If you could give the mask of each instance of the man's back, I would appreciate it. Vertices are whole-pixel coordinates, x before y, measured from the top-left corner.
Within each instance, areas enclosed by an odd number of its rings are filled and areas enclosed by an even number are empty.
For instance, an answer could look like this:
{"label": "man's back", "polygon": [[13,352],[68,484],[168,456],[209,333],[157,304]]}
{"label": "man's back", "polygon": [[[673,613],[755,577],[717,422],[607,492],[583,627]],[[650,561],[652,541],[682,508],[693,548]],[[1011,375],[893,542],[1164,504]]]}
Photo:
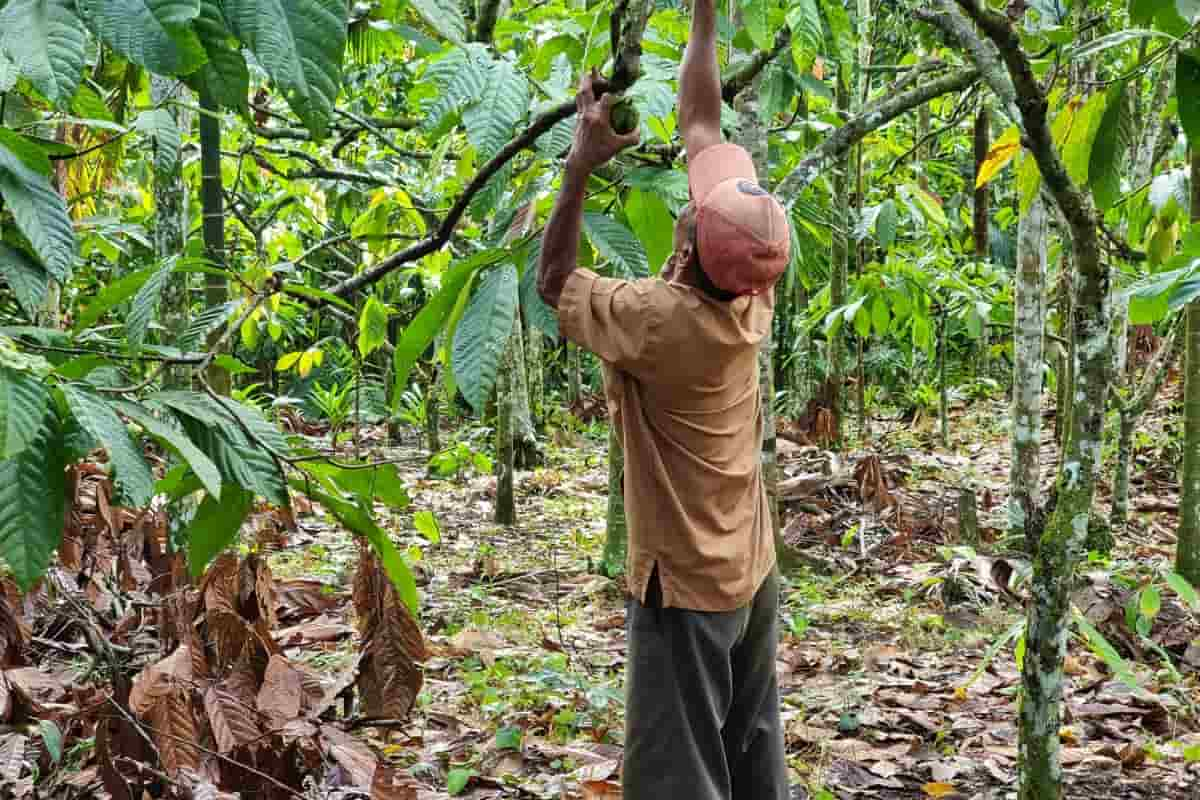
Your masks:
{"label": "man's back", "polygon": [[629,522],[628,583],[632,595],[642,600],[656,567],[664,606],[723,612],[746,604],[774,564],[773,540],[759,462],[761,439],[757,359],[758,345],[771,327],[772,293],[720,302],[693,287],[656,279],[628,282],[602,278],[580,269],[567,281],[559,308],[565,336],[602,355],[609,408],[625,451],[625,508]]}

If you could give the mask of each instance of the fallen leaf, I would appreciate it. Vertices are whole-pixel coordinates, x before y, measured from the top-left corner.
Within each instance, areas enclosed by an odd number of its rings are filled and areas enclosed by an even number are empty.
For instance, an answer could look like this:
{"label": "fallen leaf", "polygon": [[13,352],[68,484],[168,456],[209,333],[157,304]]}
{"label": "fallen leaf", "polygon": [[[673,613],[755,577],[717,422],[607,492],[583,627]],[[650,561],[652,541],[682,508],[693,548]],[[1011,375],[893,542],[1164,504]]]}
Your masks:
{"label": "fallen leaf", "polygon": [[930,782],[923,785],[922,789],[926,796],[934,798],[940,798],[948,796],[955,793],[956,789],[952,784],[944,782]]}

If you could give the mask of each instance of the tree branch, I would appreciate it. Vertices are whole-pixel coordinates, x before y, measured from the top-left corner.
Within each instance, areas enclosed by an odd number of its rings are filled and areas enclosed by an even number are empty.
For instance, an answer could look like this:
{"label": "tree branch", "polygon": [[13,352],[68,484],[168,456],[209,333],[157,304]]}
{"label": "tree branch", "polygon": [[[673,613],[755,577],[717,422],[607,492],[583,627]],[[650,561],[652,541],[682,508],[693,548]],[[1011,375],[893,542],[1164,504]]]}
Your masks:
{"label": "tree branch", "polygon": [[996,44],[989,39],[982,39],[976,34],[973,24],[948,0],[937,0],[938,11],[919,7],[913,10],[914,16],[938,28],[955,44],[966,52],[1001,103],[1002,109],[1012,121],[1019,122],[1020,116],[1016,106],[1016,90]]}
{"label": "tree branch", "polygon": [[723,81],[722,90],[722,99],[727,103],[732,104],[737,95],[752,83],[759,73],[790,44],[791,34],[789,28],[783,28],[779,32],[771,49],[757,52],[749,61],[731,74]]}
{"label": "tree branch", "polygon": [[777,194],[787,206],[793,204],[805,189],[815,181],[831,163],[869,133],[887,124],[897,117],[937,97],[953,92],[965,90],[979,80],[980,74],[977,69],[964,69],[886,99],[849,120],[803,158],[778,186]]}

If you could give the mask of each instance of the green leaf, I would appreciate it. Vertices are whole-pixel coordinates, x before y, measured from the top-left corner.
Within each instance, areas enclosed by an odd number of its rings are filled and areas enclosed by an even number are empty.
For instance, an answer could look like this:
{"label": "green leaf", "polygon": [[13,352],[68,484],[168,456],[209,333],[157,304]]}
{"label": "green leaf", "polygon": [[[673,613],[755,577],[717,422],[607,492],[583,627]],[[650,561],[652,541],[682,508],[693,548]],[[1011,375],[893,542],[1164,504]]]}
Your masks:
{"label": "green leaf", "polygon": [[658,194],[634,188],[630,190],[625,198],[624,209],[629,223],[643,245],[647,255],[649,272],[657,275],[674,249],[674,221],[666,204]]}
{"label": "green leaf", "polygon": [[440,527],[432,511],[424,510],[415,513],[413,518],[414,526],[428,541],[435,545],[440,543],[441,539],[441,534]]}
{"label": "green leaf", "polygon": [[[816,0],[793,0],[789,5],[787,16],[787,23],[793,34],[793,48],[799,46],[807,53],[814,55],[824,51],[824,34],[821,15]],[[770,44],[759,46],[765,50]]]}
{"label": "green leaf", "polygon": [[84,309],[76,321],[75,330],[82,331],[95,325],[107,312],[136,294],[155,273],[157,268],[149,267],[127,275],[103,288],[95,298]]}
{"label": "green leaf", "polygon": [[84,19],[105,43],[134,63],[160,75],[187,75],[204,63],[206,54],[190,24],[199,14],[199,0],[78,0],[79,11]]}
{"label": "green leaf", "polygon": [[898,212],[894,200],[888,199],[882,204],[875,224],[876,238],[879,244],[885,251],[890,249],[895,240],[898,223]]}
{"label": "green leaf", "polygon": [[0,93],[7,92],[11,90],[16,83],[20,76],[19,68],[5,54],[0,48]]}
{"label": "green leaf", "polygon": [[1150,584],[1140,591],[1139,610],[1142,615],[1150,619],[1155,618],[1161,609],[1161,597],[1157,588]]}
{"label": "green leaf", "polygon": [[59,546],[65,522],[66,482],[62,436],[55,416],[47,415],[41,428],[29,447],[13,458],[0,461],[0,557],[9,567],[21,591],[28,591],[36,580],[43,575],[49,563],[50,556]]}
{"label": "green leaf", "polygon": [[1173,571],[1166,574],[1166,582],[1187,605],[1194,611],[1200,610],[1200,595],[1188,580],[1181,575]]}
{"label": "green leaf", "polygon": [[[448,115],[456,114],[469,104],[479,100],[487,88],[492,69],[493,61],[486,47],[479,43],[472,43],[453,50],[427,67],[423,76],[424,80],[432,82],[437,88],[434,100],[426,107],[426,127],[431,130],[439,130]],[[571,132],[575,126],[568,120]]]}
{"label": "green leaf", "polygon": [[627,228],[609,215],[597,212],[588,211],[583,214],[583,227],[592,245],[601,256],[615,267],[615,271],[618,276],[628,279],[647,278],[649,273],[647,255],[638,238]]}
{"label": "green leaf", "polygon": [[1177,53],[1176,95],[1178,111],[1182,125],[1189,141],[1200,141],[1200,49],[1190,49]]}
{"label": "green leaf", "polygon": [[497,730],[495,738],[496,747],[502,750],[506,749],[511,750],[520,750],[522,746],[523,736],[523,731],[520,727],[512,726],[507,726]]}
{"label": "green leaf", "polygon": [[419,597],[414,577],[409,567],[386,533],[374,521],[369,513],[360,506],[340,499],[309,484],[300,479],[292,479],[292,487],[319,503],[343,525],[368,540],[376,552],[384,569],[400,597],[416,618],[419,610]]}
{"label": "green leaf", "polygon": [[891,315],[886,300],[881,296],[877,295],[872,302],[871,309],[871,323],[876,335],[883,336],[886,332],[890,323]]}
{"label": "green leaf", "polygon": [[515,268],[506,262],[495,267],[485,274],[466,308],[454,336],[452,363],[455,377],[464,396],[476,411],[481,414],[495,384],[502,356],[511,336],[517,305],[517,277]]}
{"label": "green leaf", "polygon": [[1173,0],[1130,0],[1129,7],[1130,23],[1136,26],[1147,26],[1153,24],[1155,17],[1163,6],[1173,6]]}
{"label": "green leaf", "polygon": [[282,287],[282,291],[286,293],[309,298],[321,300],[337,306],[347,311],[354,312],[354,307],[344,299],[324,290],[314,288],[298,284],[287,284]]}
{"label": "green leaf", "polygon": [[193,576],[200,577],[213,558],[238,538],[242,524],[252,508],[254,497],[252,493],[235,484],[227,484],[222,487],[220,500],[208,494],[197,510],[195,516],[183,534],[183,538],[187,543],[187,556],[189,568]]}
{"label": "green leaf", "polygon": [[462,793],[466,788],[470,780],[475,774],[473,770],[462,768],[454,768],[449,771],[447,775],[447,791],[450,795],[455,796]]}
{"label": "green leaf", "polygon": [[510,61],[502,60],[495,63],[488,78],[488,83],[480,100],[463,111],[463,118],[468,140],[479,152],[479,161],[486,161],[496,155],[512,137],[519,122],[523,120],[528,111],[530,103],[529,83]]}
{"label": "green leaf", "polygon": [[48,290],[49,276],[43,267],[23,251],[0,241],[0,276],[12,290],[18,303],[27,316],[32,320],[43,307]]}
{"label": "green leaf", "polygon": [[135,355],[139,353],[151,320],[157,313],[163,293],[175,269],[176,259],[169,258],[149,276],[139,288],[132,302],[126,318],[126,332],[130,350]]}
{"label": "green leaf", "polygon": [[245,59],[239,50],[231,46],[232,34],[227,30],[218,5],[211,0],[201,0],[199,16],[194,20],[193,26],[207,55],[207,62],[198,70],[188,76],[188,85],[198,93],[203,89],[208,91],[219,106],[241,112],[246,109],[249,90],[249,74]]}
{"label": "green leaf", "polygon": [[51,756],[53,763],[57,764],[61,761],[63,752],[63,735],[61,730],[55,722],[43,719],[39,721],[39,730],[48,753]]}
{"label": "green leaf", "polygon": [[854,33],[849,16],[841,0],[821,0],[821,9],[830,31],[831,41],[831,47],[830,54],[840,63],[850,63],[855,57],[855,40]]}
{"label": "green leaf", "polygon": [[861,338],[865,339],[869,337],[872,318],[870,313],[860,301],[853,319],[856,333]]}
{"label": "green leaf", "polygon": [[1063,156],[1069,175],[1076,184],[1084,185],[1088,183],[1090,161],[1098,127],[1103,117],[1108,95],[1097,92],[1088,98],[1076,113],[1066,140],[1063,146]]}
{"label": "green leaf", "polygon": [[411,5],[428,24],[444,38],[457,45],[463,45],[467,37],[467,22],[464,16],[460,5],[452,0],[412,0]]}
{"label": "green leaf", "polygon": [[1017,169],[1017,184],[1019,199],[1019,212],[1022,216],[1027,215],[1041,189],[1041,174],[1035,159],[1027,153],[1022,156]]}
{"label": "green leaf", "polygon": [[1083,633],[1091,650],[1103,660],[1115,677],[1127,686],[1137,692],[1141,690],[1137,680],[1127,663],[1101,633],[1077,610],[1074,614],[1076,624]]}
{"label": "green leaf", "polygon": [[525,269],[521,276],[519,289],[521,306],[524,318],[528,324],[553,339],[559,338],[558,315],[557,310],[547,304],[541,296],[537,287],[538,264],[541,247],[541,237],[530,243]]}
{"label": "green leaf", "polygon": [[11,459],[33,444],[43,427],[49,401],[49,392],[43,382],[31,374],[0,365],[0,459]]}
{"label": "green leaf", "polygon": [[1094,39],[1075,48],[1068,49],[1066,56],[1076,60],[1086,60],[1105,50],[1133,41],[1155,38],[1174,38],[1162,32],[1153,30],[1136,28],[1128,28]]}
{"label": "green leaf", "polygon": [[259,444],[248,439],[237,424],[224,417],[219,424],[224,427],[208,426],[193,417],[183,414],[181,420],[190,438],[216,465],[221,475],[223,484],[235,484],[265,498],[271,503],[278,506],[287,506],[289,502],[286,486],[277,464],[268,451]]}
{"label": "green leaf", "polygon": [[1129,151],[1135,134],[1135,127],[1126,95],[1127,83],[1121,82],[1110,87],[1091,153],[1088,173],[1090,185],[1098,208],[1103,211],[1111,207],[1121,195],[1121,177],[1126,155]]}
{"label": "green leaf", "polygon": [[17,226],[30,242],[45,268],[57,280],[65,282],[75,258],[76,246],[73,226],[63,198],[51,185],[47,176],[31,168],[20,153],[20,137],[0,127],[0,197],[13,215]]}
{"label": "green leaf", "polygon": [[345,0],[223,0],[222,7],[233,32],[250,50],[288,100],[289,105],[315,137],[324,138],[341,81],[341,61],[345,48],[348,15]]}
{"label": "green leaf", "polygon": [[359,331],[357,345],[360,355],[365,358],[381,346],[387,340],[388,326],[388,308],[373,295],[368,298],[358,322]]}
{"label": "green leaf", "polygon": [[209,494],[219,499],[221,495],[222,487],[221,475],[217,467],[209,457],[190,439],[174,417],[164,420],[157,417],[148,409],[133,402],[121,401],[118,405],[119,410],[144,429],[150,435],[172,450],[191,468]]}
{"label": "green leaf", "polygon": [[214,364],[232,374],[257,374],[258,370],[249,366],[235,357],[228,354],[220,354],[214,360]]}
{"label": "green leaf", "polygon": [[393,412],[397,407],[401,396],[407,388],[409,375],[413,366],[440,331],[464,286],[479,268],[496,263],[508,254],[503,250],[488,250],[477,254],[452,266],[442,277],[440,290],[421,310],[405,330],[396,346],[393,359],[394,384],[393,401]]}
{"label": "green leaf", "polygon": [[169,175],[174,169],[179,160],[182,135],[171,112],[165,108],[157,108],[140,113],[134,123],[134,127],[149,139],[154,149],[154,170],[160,175]]}
{"label": "green leaf", "polygon": [[770,0],[738,0],[742,11],[743,22],[755,46],[761,50],[768,50],[773,46],[774,33],[770,24],[770,14],[773,4]]}
{"label": "green leaf", "polygon": [[117,415],[110,403],[99,395],[72,384],[62,384],[60,388],[72,413],[83,429],[99,440],[107,451],[118,484],[136,507],[143,507],[149,504],[153,495],[153,476],[139,446],[135,444],[125,425]]}
{"label": "green leaf", "polygon": [[411,502],[406,486],[394,464],[383,464],[368,468],[342,466],[326,462],[299,462],[302,469],[325,483],[328,488],[367,502],[378,500],[393,509],[402,510],[408,507]]}
{"label": "green leaf", "polygon": [[947,227],[948,222],[942,204],[927,191],[918,187],[913,187],[912,195],[920,211],[927,221],[941,228]]}
{"label": "green leaf", "polygon": [[85,60],[86,32],[71,0],[10,0],[0,13],[0,48],[12,61],[16,68],[40,93],[57,106],[64,107],[74,96],[81,82]]}

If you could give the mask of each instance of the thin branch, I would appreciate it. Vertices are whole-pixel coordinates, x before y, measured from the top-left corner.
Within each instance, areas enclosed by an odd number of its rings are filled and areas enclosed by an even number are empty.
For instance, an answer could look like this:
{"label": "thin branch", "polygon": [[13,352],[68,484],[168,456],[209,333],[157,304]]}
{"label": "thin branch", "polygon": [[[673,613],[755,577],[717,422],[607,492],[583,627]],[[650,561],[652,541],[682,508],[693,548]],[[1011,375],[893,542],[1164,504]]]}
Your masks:
{"label": "thin branch", "polygon": [[1003,112],[1014,122],[1020,122],[1020,115],[1016,107],[1017,94],[1011,77],[1006,69],[998,47],[993,41],[979,37],[970,21],[948,0],[938,0],[938,11],[926,8],[915,8],[912,12],[915,18],[922,20],[938,28],[960,48],[967,53],[985,81],[1000,100]]}
{"label": "thin branch", "polygon": [[900,164],[917,152],[928,143],[957,127],[970,108],[975,92],[973,87],[971,91],[965,93],[958,105],[952,113],[950,121],[944,126],[923,136],[908,150],[896,158],[888,170],[881,177],[886,178],[894,173]]}
{"label": "thin branch", "polygon": [[780,30],[772,47],[768,50],[759,51],[744,65],[725,79],[722,86],[722,99],[727,103],[732,104],[737,95],[743,90],[750,85],[762,70],[785,49],[790,45],[791,39],[790,29],[785,27]]}
{"label": "thin branch", "polygon": [[977,69],[964,69],[924,84],[907,92],[890,97],[867,109],[840,127],[823,142],[807,154],[779,185],[776,194],[788,205],[794,204],[803,191],[823,173],[826,167],[869,133],[887,124],[899,116],[942,95],[966,90],[979,80],[980,74]]}
{"label": "thin branch", "polygon": [[49,154],[48,157],[50,161],[63,161],[79,158],[106,147],[119,141],[133,131],[132,127],[120,133],[115,135],[104,141],[83,150],[62,154]]}

